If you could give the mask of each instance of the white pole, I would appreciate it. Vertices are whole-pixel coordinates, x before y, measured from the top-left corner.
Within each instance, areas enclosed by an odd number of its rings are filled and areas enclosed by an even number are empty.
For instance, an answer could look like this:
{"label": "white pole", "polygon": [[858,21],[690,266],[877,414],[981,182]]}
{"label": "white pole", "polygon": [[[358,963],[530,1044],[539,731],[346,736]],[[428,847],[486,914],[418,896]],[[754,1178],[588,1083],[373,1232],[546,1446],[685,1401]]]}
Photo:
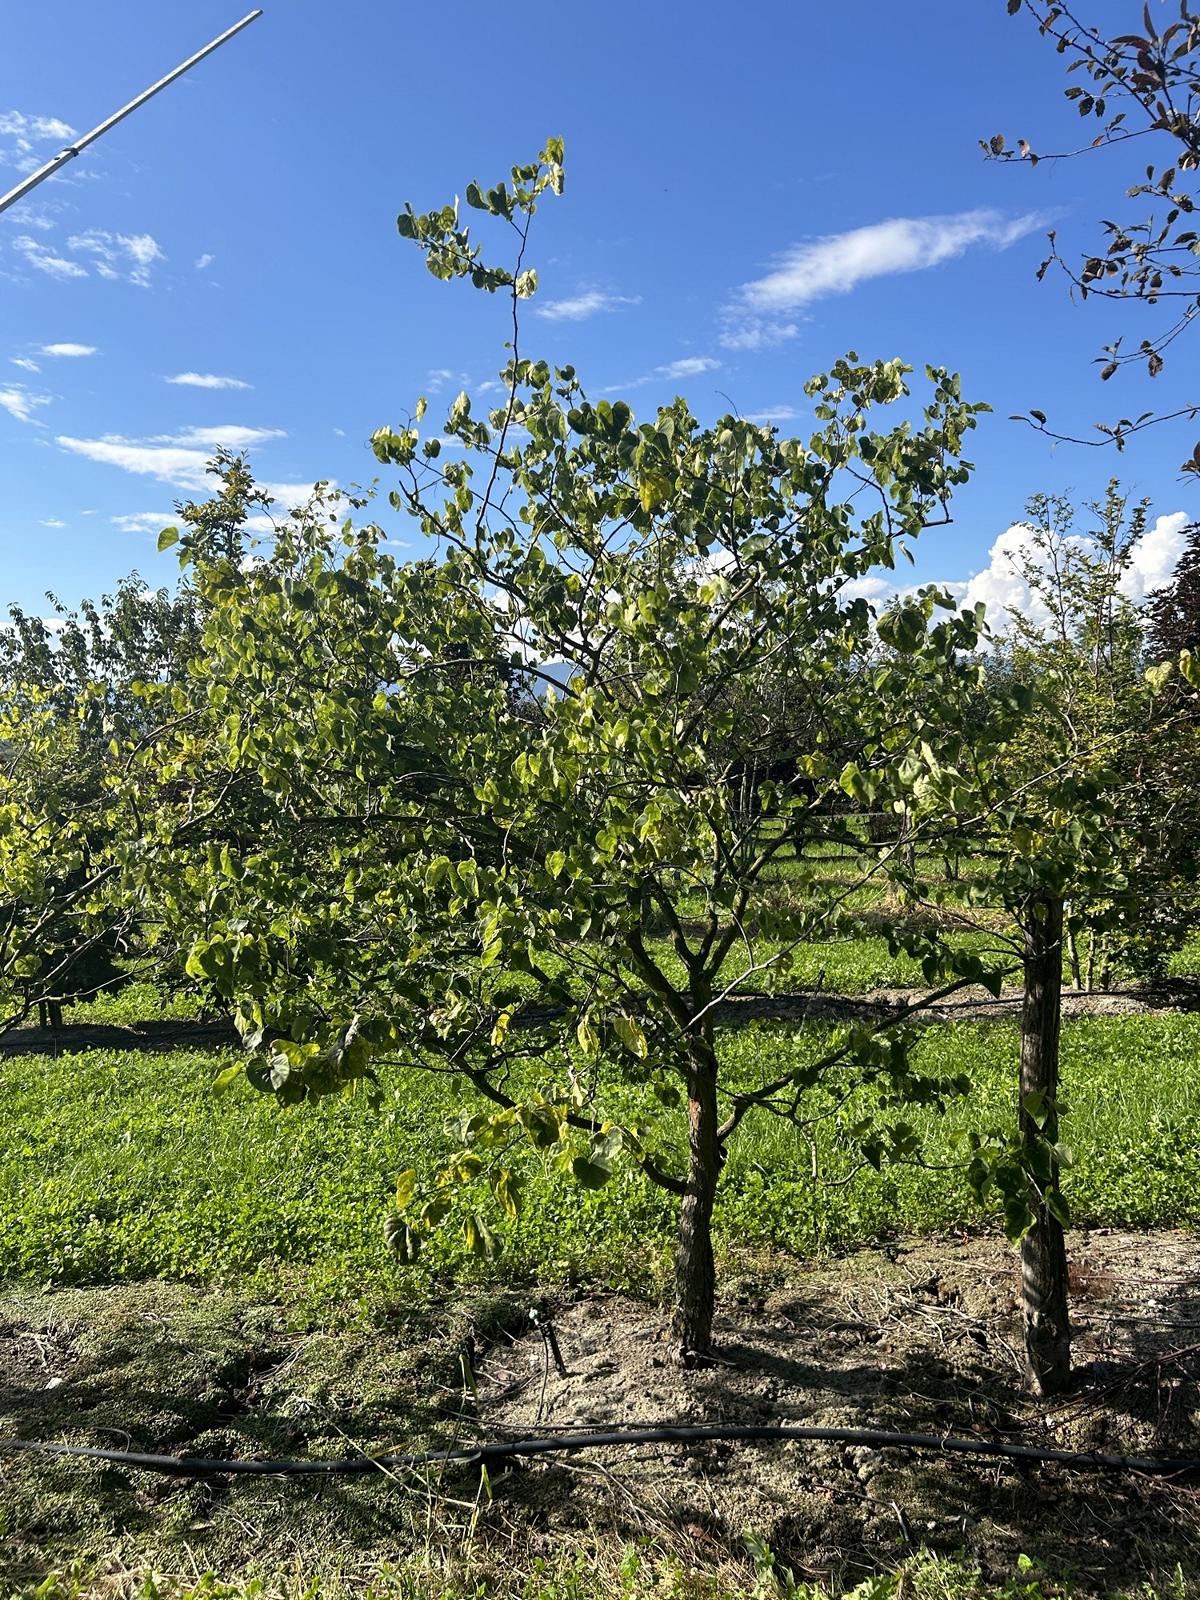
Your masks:
{"label": "white pole", "polygon": [[89,145],[263,14],[260,7],[249,14],[72,145],[68,146],[43,166],[25,178],[15,187],[0,198],[0,212],[4,211],[78,155]]}

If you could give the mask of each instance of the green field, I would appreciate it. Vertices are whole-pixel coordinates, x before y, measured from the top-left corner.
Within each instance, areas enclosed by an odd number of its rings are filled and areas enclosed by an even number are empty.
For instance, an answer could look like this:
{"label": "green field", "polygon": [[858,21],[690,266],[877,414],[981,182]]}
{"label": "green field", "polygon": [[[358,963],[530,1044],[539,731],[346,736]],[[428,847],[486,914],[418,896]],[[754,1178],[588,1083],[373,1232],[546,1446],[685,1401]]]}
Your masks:
{"label": "green field", "polygon": [[[384,1067],[382,1108],[357,1095],[283,1111],[243,1080],[217,1094],[212,1082],[231,1058],[221,1053],[98,1051],[75,1055],[19,1057],[0,1062],[0,1312],[18,1351],[67,1335],[85,1376],[8,1420],[13,1432],[111,1439],[128,1427],[143,1444],[211,1437],[220,1450],[287,1449],[288,1407],[302,1420],[304,1452],[329,1455],[444,1438],[446,1397],[464,1393],[457,1352],[465,1332],[507,1327],[538,1292],[622,1290],[652,1301],[669,1296],[675,1202],[626,1166],[600,1191],[582,1189],[531,1148],[524,1153],[525,1205],[495,1261],[471,1256],[452,1221],[434,1234],[416,1267],[401,1267],[386,1249],[382,1226],[400,1170],[429,1170],[458,1143],[449,1125],[475,1098],[455,1080]],[[26,1458],[0,1466],[0,1523],[22,1550],[4,1600],[99,1600],[115,1570],[130,1600],[480,1600],[491,1594],[517,1600],[828,1600],[830,1591],[751,1564],[736,1542],[700,1563],[653,1538],[555,1534],[542,1554],[522,1549],[516,1565],[475,1533],[481,1505],[460,1504],[461,1487],[395,1500],[379,1482],[357,1481],[315,1501],[269,1480],[244,1480],[230,1496],[195,1484],[180,1490],[106,1469]],[[739,1130],[723,1177],[715,1227],[723,1282],[786,1279],[790,1267],[904,1237],[996,1231],[998,1211],[972,1198],[957,1132],[1012,1125],[1018,1033],[1012,1019],[927,1026],[913,1065],[929,1075],[965,1074],[972,1090],[943,1110],[886,1108],[872,1089],[852,1091],[836,1073],[809,1092],[807,1133],[762,1115]],[[1200,1015],[1162,1012],[1067,1021],[1062,1042],[1068,1196],[1078,1225],[1141,1229],[1200,1224]],[[1004,1580],[982,1574],[973,1556],[898,1551],[855,1600],[1052,1600],[1069,1592],[1033,1563]],[[755,1080],[818,1054],[833,1028],[758,1022],[720,1034],[730,1081]],[[295,1349],[268,1432],[226,1432],[229,1389],[263,1350],[275,1361]],[[880,938],[812,948],[844,991],[902,984],[909,976]],[[116,1022],[199,1013],[197,1001],[137,983],[74,1012],[70,1020]],[[919,1153],[905,1165],[864,1166],[851,1123],[902,1117],[921,1134]],[[656,1128],[659,1149],[679,1145],[683,1121],[630,1088],[608,1110]],[[87,1371],[96,1374],[95,1409],[83,1422],[77,1408]],[[1175,960],[1181,975],[1196,969],[1196,943]],[[501,1226],[483,1189],[469,1199]],[[1190,1578],[1180,1571],[1174,1592],[1193,1600]],[[1161,1584],[1135,1600],[1171,1595]]]}
{"label": "green field", "polygon": [[[467,1257],[453,1228],[440,1232],[417,1268],[398,1268],[384,1249],[381,1226],[396,1175],[410,1165],[426,1169],[453,1146],[443,1124],[467,1102],[449,1080],[398,1071],[385,1077],[385,1107],[375,1113],[360,1096],[284,1112],[243,1083],[219,1097],[209,1087],[224,1059],[185,1052],[166,1055],[92,1053],[58,1058],[18,1058],[0,1064],[0,1103],[6,1136],[0,1155],[0,1278],[90,1285],[156,1277],[283,1289],[312,1315],[360,1316],[374,1303],[417,1300],[441,1277],[626,1285],[662,1282],[672,1233],[672,1202],[633,1171],[622,1170],[599,1192],[583,1191],[528,1152],[526,1206],[495,1265]],[[1012,1117],[1017,1036],[1014,1023],[931,1026],[916,1059],[925,1070],[968,1073],[974,1090],[943,1115],[910,1108],[904,1116],[924,1133],[921,1165],[864,1170],[845,1181],[860,1159],[846,1124],[879,1108],[867,1091],[855,1094],[839,1116],[816,1122],[809,1139],[767,1117],[745,1123],[732,1148],[716,1219],[720,1241],[807,1253],[862,1245],[897,1234],[995,1226],[995,1217],[972,1200],[961,1173],[961,1152],[950,1139],[955,1128],[1002,1126]],[[1167,1226],[1200,1221],[1194,1162],[1200,1146],[1200,1016],[1169,1014],[1081,1020],[1065,1024],[1063,1046],[1066,1138],[1075,1155],[1066,1191],[1080,1225]],[[750,1070],[802,1058],[813,1047],[783,1025],[744,1028],[726,1041],[734,1064]],[[814,1090],[812,1111],[828,1110],[829,1096]],[[664,1141],[681,1130],[662,1112]],[[623,1109],[645,1113],[630,1094]]]}

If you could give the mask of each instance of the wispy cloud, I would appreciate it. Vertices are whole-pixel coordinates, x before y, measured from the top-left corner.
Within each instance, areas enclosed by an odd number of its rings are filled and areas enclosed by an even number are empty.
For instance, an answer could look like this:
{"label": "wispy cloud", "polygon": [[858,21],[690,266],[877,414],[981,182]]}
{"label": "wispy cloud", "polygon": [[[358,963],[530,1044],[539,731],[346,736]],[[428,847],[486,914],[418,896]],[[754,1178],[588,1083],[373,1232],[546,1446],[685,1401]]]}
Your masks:
{"label": "wispy cloud", "polygon": [[13,247],[24,259],[27,265],[52,277],[64,280],[88,277],[88,271],[77,262],[61,256],[28,235],[19,235],[13,241]]}
{"label": "wispy cloud", "polygon": [[102,278],[114,280],[124,277],[128,282],[144,287],[149,285],[151,268],[166,257],[151,234],[129,235],[93,229],[70,237],[66,246],[73,252],[90,256],[97,274]]}
{"label": "wispy cloud", "polygon": [[450,385],[455,385],[462,388],[470,384],[469,374],[446,368],[434,368],[428,370],[426,376],[426,388],[429,394],[436,394]]}
{"label": "wispy cloud", "polygon": [[671,380],[698,375],[718,369],[721,364],[718,359],[707,356],[695,356],[682,358],[658,367],[654,371],[653,376]]}
{"label": "wispy cloud", "polygon": [[62,342],[40,346],[39,353],[44,356],[62,358],[79,358],[88,357],[97,353],[96,347],[80,343],[66,342]]}
{"label": "wispy cloud", "polygon": [[56,518],[48,518],[46,519],[41,519],[40,525],[47,528],[54,529],[60,529],[67,526],[66,521]]}
{"label": "wispy cloud", "polygon": [[722,364],[719,360],[710,356],[692,356],[659,365],[637,377],[620,384],[609,385],[597,392],[602,393],[617,393],[645,386],[657,382],[673,382],[719,369]]}
{"label": "wispy cloud", "polygon": [[718,340],[725,349],[733,351],[754,351],[777,346],[795,337],[799,331],[799,323],[792,320],[763,318],[748,315],[744,307],[728,309],[724,314],[722,330]]}
{"label": "wispy cloud", "polygon": [[99,463],[114,466],[133,474],[152,477],[161,482],[193,492],[205,491],[213,482],[205,469],[218,448],[243,449],[284,436],[281,430],[226,426],[187,429],[180,433],[139,440],[117,435],[108,435],[92,439],[58,435],[56,442],[61,449]]}
{"label": "wispy cloud", "polygon": [[975,246],[1002,250],[1046,223],[1045,213],[1026,213],[1012,218],[992,209],[977,209],[956,214],[910,218],[898,217],[797,245],[784,252],[769,274],[742,285],[726,314],[722,343],[728,348],[751,349],[779,343],[794,336],[799,327],[791,316],[819,298],[845,293],[873,278],[928,269],[958,257]]}
{"label": "wispy cloud", "polygon": [[203,253],[194,263],[195,270],[200,271],[206,270],[215,260],[215,256],[209,253]]}
{"label": "wispy cloud", "polygon": [[133,533],[158,532],[178,519],[173,511],[145,512],[109,517],[111,524],[126,532]]}
{"label": "wispy cloud", "polygon": [[59,118],[28,115],[15,110],[0,113],[0,165],[11,165],[24,174],[33,171],[48,158],[46,150],[38,151],[37,146],[54,142],[62,146],[76,131]]}
{"label": "wispy cloud", "polygon": [[623,296],[595,290],[590,290],[573,297],[549,301],[535,308],[537,315],[548,320],[583,320],[594,315],[613,311],[621,307],[641,304],[641,296]]}
{"label": "wispy cloud", "polygon": [[40,373],[41,369],[37,362],[27,357],[9,358],[12,364],[25,371],[35,374]]}
{"label": "wispy cloud", "polygon": [[803,413],[789,403],[775,407],[769,407],[756,411],[744,414],[744,420],[759,424],[776,425],[800,419]]}
{"label": "wispy cloud", "polygon": [[0,407],[16,420],[25,423],[34,422],[33,411],[50,403],[50,396],[32,394],[23,384],[0,388]]}
{"label": "wispy cloud", "polygon": [[233,377],[188,371],[165,378],[166,383],[209,390],[249,390],[252,386],[244,381]]}
{"label": "wispy cloud", "polygon": [[143,444],[116,436],[94,439],[58,436],[55,442],[64,450],[102,464],[111,465],[134,474],[150,476],[162,482],[190,490],[201,490],[207,485],[205,470],[211,454],[203,450]]}
{"label": "wispy cloud", "polygon": [[159,444],[191,446],[195,445],[213,448],[243,449],[275,439],[286,437],[285,430],[270,428],[258,428],[235,425],[220,425],[216,426],[193,427],[176,434],[156,437],[149,442]]}
{"label": "wispy cloud", "polygon": [[64,140],[72,136],[76,130],[60,119],[51,117],[31,116],[15,111],[0,113],[0,135],[23,138],[29,141]]}

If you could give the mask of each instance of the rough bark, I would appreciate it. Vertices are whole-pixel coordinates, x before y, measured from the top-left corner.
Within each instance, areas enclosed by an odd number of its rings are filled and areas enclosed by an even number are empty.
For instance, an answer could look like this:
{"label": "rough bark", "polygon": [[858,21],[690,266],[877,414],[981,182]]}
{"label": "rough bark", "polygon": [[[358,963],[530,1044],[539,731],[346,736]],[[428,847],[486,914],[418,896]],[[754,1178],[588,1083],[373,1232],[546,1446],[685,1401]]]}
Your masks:
{"label": "rough bark", "polygon": [[[1057,1105],[1062,976],[1063,912],[1061,899],[1046,894],[1030,901],[1025,919],[1024,992],[1021,1027],[1020,1084],[1020,1136],[1028,1151],[1044,1140],[1054,1145],[1058,1138]],[[1070,1335],[1068,1305],[1068,1274],[1063,1227],[1040,1196],[1033,1226],[1020,1245],[1026,1370],[1029,1382],[1037,1394],[1050,1395],[1059,1392],[1070,1379]],[[1042,1189],[1057,1189],[1059,1175],[1057,1162],[1052,1162],[1049,1179]],[[1043,1109],[1037,1119],[1025,1108],[1028,1098]]]}
{"label": "rough bark", "polygon": [[694,1062],[688,1081],[689,1148],[687,1186],[682,1202],[676,1253],[676,1298],[674,1328],[683,1361],[706,1355],[711,1349],[715,1291],[715,1276],[711,1224],[721,1165],[715,1061],[708,1057]]}

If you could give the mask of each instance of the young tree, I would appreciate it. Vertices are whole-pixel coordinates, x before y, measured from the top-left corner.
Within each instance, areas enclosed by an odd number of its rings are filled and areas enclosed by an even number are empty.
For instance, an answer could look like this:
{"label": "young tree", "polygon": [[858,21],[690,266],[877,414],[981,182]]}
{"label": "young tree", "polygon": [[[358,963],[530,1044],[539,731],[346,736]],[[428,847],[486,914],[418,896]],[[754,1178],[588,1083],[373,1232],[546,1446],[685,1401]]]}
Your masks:
{"label": "young tree", "polygon": [[[818,430],[804,442],[728,415],[704,427],[680,398],[639,426],[626,404],[588,401],[574,372],[520,356],[518,307],[537,285],[523,253],[538,198],[561,187],[561,144],[552,140],[538,161],[467,201],[515,230],[515,268],[487,266],[452,206],[399,218],[436,275],[507,292],[514,324],[504,403],[482,422],[464,392],[432,436],[407,423],[374,435],[376,457],[396,475],[390,501],[438,543],[440,555],[400,565],[379,530],[305,515],[251,555],[206,544],[193,511],[179,543],[208,619],[194,673],[208,700],[204,722],[146,752],[130,784],[138,799],[156,794],[152,841],[124,858],[126,892],[191,933],[188,967],[233,1001],[251,1051],[248,1078],[289,1105],[370,1082],[387,1059],[454,1074],[479,1097],[461,1116],[461,1149],[440,1174],[402,1174],[390,1236],[402,1258],[419,1251],[423,1229],[455,1216],[471,1249],[495,1248],[479,1187],[509,1216],[520,1206],[520,1148],[542,1149],[585,1186],[600,1186],[622,1156],[679,1200],[676,1327],[683,1352],[704,1355],[713,1339],[713,1205],[730,1140],[751,1113],[800,1118],[806,1093],[839,1065],[886,1086],[891,1105],[953,1093],[962,1083],[920,1077],[908,1062],[907,1035],[860,1029],[814,1043],[807,1063],[754,1077],[728,1058],[715,1022],[722,1000],[786,969],[798,943],[845,929],[852,885],[830,886],[811,852],[833,838],[861,847],[864,874],[887,875],[900,857],[864,847],[836,800],[923,808],[925,791],[952,796],[963,734],[937,716],[983,673],[972,656],[981,618],[926,590],[878,621],[846,588],[946,515],[950,493],[969,473],[960,449],[977,413],[945,371],[931,370],[923,409],[877,431],[875,412],[906,405],[906,367],[846,359],[809,385]],[[781,682],[804,698],[791,754],[803,783],[782,772],[769,706]],[[980,981],[979,960],[915,938],[932,984]],[[799,898],[776,904],[763,890],[783,854],[795,856]],[[903,1126],[875,1138],[874,1159],[911,1147]],[[237,827],[224,825],[221,796],[244,796]],[[642,1091],[637,1114],[617,1109],[630,1084]],[[895,649],[892,663],[877,661],[877,629]]]}
{"label": "young tree", "polygon": [[1167,678],[1159,670],[1143,671],[1142,626],[1121,584],[1146,523],[1147,504],[1131,507],[1113,481],[1085,533],[1077,532],[1075,510],[1063,499],[1038,495],[1028,505],[1029,542],[1017,563],[1031,600],[1010,618],[1010,634],[994,642],[990,667],[993,687],[1008,694],[1023,686],[1035,707],[1020,736],[1010,740],[980,795],[978,846],[991,871],[976,889],[1011,913],[1016,927],[1010,943],[1024,970],[1018,1113],[1013,1134],[976,1142],[971,1176],[981,1194],[997,1187],[1005,1200],[1006,1227],[1020,1245],[1027,1373],[1034,1388],[1047,1395],[1063,1388],[1071,1372],[1067,1264],[1063,1226],[1069,1214],[1061,1188],[1059,1048],[1064,958],[1077,985],[1107,987],[1115,960],[1132,970],[1159,969],[1194,917],[1194,875],[1184,871],[1176,836],[1196,786],[1178,781],[1186,764],[1196,771],[1195,739],[1189,763],[1162,763],[1161,693]]}

